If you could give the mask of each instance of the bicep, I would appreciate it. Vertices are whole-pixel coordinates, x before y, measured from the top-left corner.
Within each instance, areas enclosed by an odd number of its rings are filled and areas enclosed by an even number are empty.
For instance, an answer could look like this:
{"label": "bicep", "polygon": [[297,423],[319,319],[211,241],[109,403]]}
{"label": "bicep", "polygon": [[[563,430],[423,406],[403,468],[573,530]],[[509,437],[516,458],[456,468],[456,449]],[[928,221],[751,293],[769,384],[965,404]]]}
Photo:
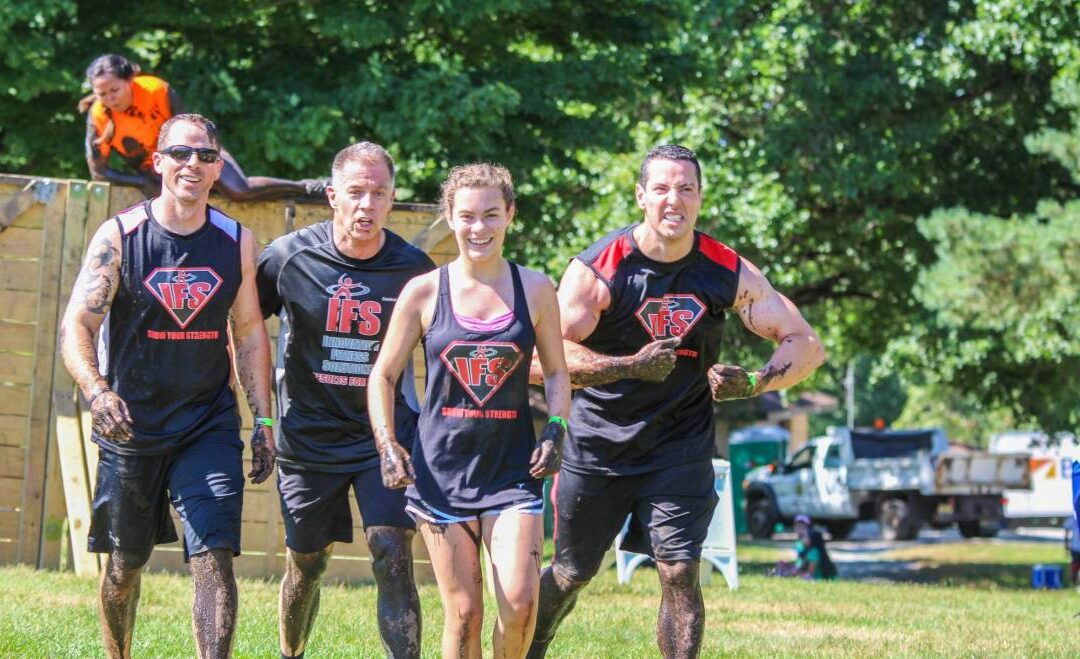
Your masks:
{"label": "bicep", "polygon": [[752,264],[743,259],[740,273],[738,290],[734,307],[747,329],[761,337],[778,343],[788,336],[813,332],[797,308],[790,300],[774,289],[761,272]]}
{"label": "bicep", "polygon": [[563,349],[559,302],[555,290],[546,280],[539,288],[538,295],[540,299],[542,312],[535,327],[536,341],[536,348],[545,371],[550,372],[554,370],[565,369],[565,355]]}
{"label": "bicep", "polygon": [[99,328],[110,308],[120,284],[122,253],[119,232],[112,221],[106,221],[97,231],[91,241],[71,295],[66,314],[68,318],[94,332]]}
{"label": "bicep", "polygon": [[597,326],[601,314],[610,303],[610,294],[607,288],[588,267],[576,260],[572,260],[559,284],[558,295],[561,331],[563,338],[577,343],[589,337]]}

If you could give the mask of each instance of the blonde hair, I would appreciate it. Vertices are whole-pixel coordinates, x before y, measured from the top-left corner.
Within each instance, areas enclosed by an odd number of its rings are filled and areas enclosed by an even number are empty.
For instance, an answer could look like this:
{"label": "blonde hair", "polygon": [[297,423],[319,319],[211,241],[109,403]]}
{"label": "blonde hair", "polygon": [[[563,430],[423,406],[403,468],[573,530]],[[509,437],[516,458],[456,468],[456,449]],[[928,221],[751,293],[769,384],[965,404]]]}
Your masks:
{"label": "blonde hair", "polygon": [[507,209],[513,207],[515,198],[512,177],[508,169],[501,165],[490,163],[473,163],[455,167],[451,169],[445,181],[442,183],[439,208],[441,217],[448,220],[451,214],[454,196],[458,190],[464,189],[493,187],[500,189]]}

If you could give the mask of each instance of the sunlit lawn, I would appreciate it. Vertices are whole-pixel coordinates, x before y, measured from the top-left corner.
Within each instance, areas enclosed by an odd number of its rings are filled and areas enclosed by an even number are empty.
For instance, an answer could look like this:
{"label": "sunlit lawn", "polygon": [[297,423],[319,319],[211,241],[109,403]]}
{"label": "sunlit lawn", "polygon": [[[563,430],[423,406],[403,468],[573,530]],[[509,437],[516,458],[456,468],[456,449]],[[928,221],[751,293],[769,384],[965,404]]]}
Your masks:
{"label": "sunlit lawn", "polygon": [[[930,574],[938,583],[891,583],[880,580],[815,583],[764,577],[765,567],[791,553],[775,544],[741,546],[742,589],[730,592],[718,573],[704,589],[708,613],[704,655],[777,656],[987,656],[1080,656],[1079,595],[1072,591],[1032,591],[1029,586],[1031,563],[1063,562],[1064,554],[1059,544],[959,542],[910,546],[877,554],[874,561],[900,561],[917,566],[917,579]],[[7,656],[87,657],[101,655],[95,608],[95,583],[72,574],[0,568],[0,590],[5,598],[0,611],[0,654]],[[606,570],[585,592],[550,651],[552,657],[656,657],[654,633],[659,590],[654,570],[642,567],[628,586],[617,585],[613,570]],[[324,588],[320,613],[306,657],[381,657],[374,615],[374,588],[369,585],[334,585]],[[135,638],[134,656],[193,656],[189,617],[190,579],[183,575],[150,574],[145,577]],[[277,656],[276,582],[246,579],[240,581],[241,608],[235,655],[242,657]],[[425,657],[438,655],[442,612],[434,585],[421,586]],[[490,630],[494,609],[489,601],[486,630]]]}

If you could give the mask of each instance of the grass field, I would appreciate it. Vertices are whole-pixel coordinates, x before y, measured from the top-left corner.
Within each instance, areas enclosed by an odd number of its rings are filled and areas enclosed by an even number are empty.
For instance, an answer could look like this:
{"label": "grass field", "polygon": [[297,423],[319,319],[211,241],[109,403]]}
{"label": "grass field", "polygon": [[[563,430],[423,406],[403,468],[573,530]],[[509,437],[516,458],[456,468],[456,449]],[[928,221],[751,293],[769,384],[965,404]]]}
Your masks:
{"label": "grass field", "polygon": [[[704,656],[1080,656],[1080,595],[1073,591],[1031,591],[1029,584],[1032,563],[1063,563],[1064,553],[1059,544],[967,542],[911,546],[874,555],[875,564],[903,563],[918,569],[907,574],[914,580],[932,579],[937,583],[895,583],[882,578],[822,583],[764,577],[765,569],[791,552],[771,543],[739,546],[742,588],[731,593],[718,573],[704,589],[708,613]],[[0,568],[0,656],[90,657],[102,654],[95,610],[95,583],[71,574]],[[551,657],[656,657],[653,629],[659,592],[654,570],[642,567],[628,586],[617,585],[613,569],[605,571],[585,592],[551,648]],[[381,657],[373,610],[375,592],[371,585],[325,587],[321,610],[306,657]],[[150,574],[145,577],[134,646],[134,656],[194,656],[189,619],[190,579],[183,575]],[[276,616],[277,582],[246,579],[240,582],[241,608],[235,655],[241,657],[277,657]],[[424,655],[438,656],[441,610],[435,586],[422,586]],[[493,608],[489,601],[486,630],[490,630]]]}

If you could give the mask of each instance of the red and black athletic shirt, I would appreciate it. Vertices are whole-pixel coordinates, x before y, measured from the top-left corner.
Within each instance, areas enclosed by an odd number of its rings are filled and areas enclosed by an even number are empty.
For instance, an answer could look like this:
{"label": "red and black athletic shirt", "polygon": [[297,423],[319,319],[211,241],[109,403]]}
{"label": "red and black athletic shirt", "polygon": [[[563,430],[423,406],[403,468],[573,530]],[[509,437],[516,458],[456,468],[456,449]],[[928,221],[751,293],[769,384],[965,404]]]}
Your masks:
{"label": "red and black athletic shirt", "polygon": [[718,241],[695,230],[693,249],[685,257],[670,263],[654,261],[641,252],[633,239],[633,225],[611,232],[576,257],[610,290],[611,304],[601,315],[595,330],[581,344],[597,353],[616,356],[632,355],[652,340],[682,336],[675,368],[662,384],[629,379],[576,391],[572,402],[571,427],[572,439],[567,444],[563,467],[576,472],[615,475],[639,474],[712,457],[714,442],[714,425],[707,371],[717,360],[725,311],[733,305],[737,291],[740,265],[737,253]]}
{"label": "red and black athletic shirt", "polygon": [[[341,253],[333,242],[331,221],[325,221],[278,238],[259,256],[257,282],[263,317],[280,314],[282,321],[278,355],[278,396],[281,427],[276,439],[279,463],[320,472],[345,473],[377,465],[378,458],[367,410],[367,381],[384,338],[394,306],[403,287],[412,278],[435,268],[427,254],[387,229],[383,246],[371,259],[355,259]],[[402,376],[395,393],[395,427],[403,446],[412,446],[418,415],[407,403],[407,397],[415,401],[411,368]]]}
{"label": "red and black athletic shirt", "polygon": [[113,303],[101,330],[98,361],[111,389],[125,401],[133,419],[134,441],[117,443],[94,434],[93,440],[107,449],[124,454],[153,455],[171,451],[209,431],[239,431],[235,396],[230,385],[231,365],[228,350],[227,320],[242,279],[240,256],[240,224],[209,205],[205,224],[190,235],[178,235],[166,229],[152,216],[150,200],[125,210],[115,217],[122,237],[121,277]]}

